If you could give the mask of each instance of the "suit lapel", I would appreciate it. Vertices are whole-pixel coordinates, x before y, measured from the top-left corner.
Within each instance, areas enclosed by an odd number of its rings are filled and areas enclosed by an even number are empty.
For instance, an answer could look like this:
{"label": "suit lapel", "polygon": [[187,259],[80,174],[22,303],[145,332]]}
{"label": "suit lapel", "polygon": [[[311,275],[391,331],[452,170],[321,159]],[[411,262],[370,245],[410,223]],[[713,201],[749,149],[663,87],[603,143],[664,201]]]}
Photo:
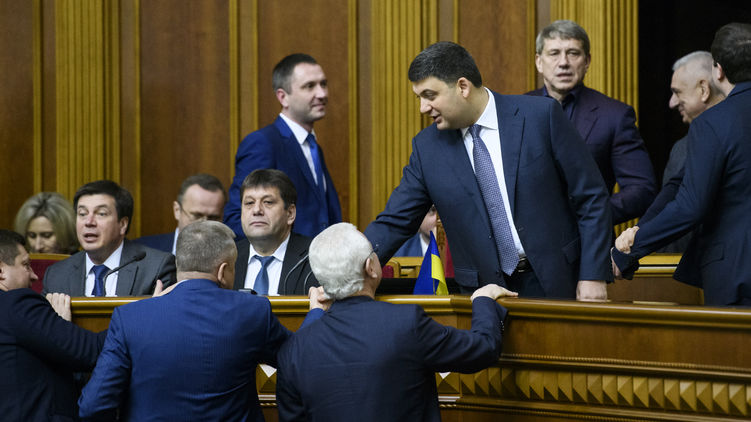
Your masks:
{"label": "suit lapel", "polygon": [[[298,234],[292,233],[286,250],[279,282],[279,290],[278,294],[283,295],[292,294],[294,293],[301,277],[295,277],[290,274],[291,269],[303,259],[307,253],[307,248],[303,247],[303,242],[299,242]],[[295,269],[296,273],[300,274],[304,265],[302,264]]]}
{"label": "suit lapel", "polygon": [[[138,267],[138,263],[134,262],[119,270],[118,273],[118,278],[116,288],[116,296],[131,296],[135,282]],[[137,251],[130,242],[124,240],[124,244],[119,265],[131,260]]]}
{"label": "suit lapel", "polygon": [[456,180],[463,186],[465,190],[471,197],[477,209],[477,215],[481,215],[488,228],[491,226],[487,215],[487,211],[470,161],[461,134],[461,130],[450,130],[442,131],[438,130],[438,135],[444,150],[441,156],[450,158],[444,164],[453,170]]}
{"label": "suit lapel", "polygon": [[77,280],[74,279],[69,281],[71,296],[85,296],[85,288],[87,275],[86,270],[85,259],[86,253],[81,251],[72,263],[73,267],[72,275],[77,273],[81,275],[81,278]]}
{"label": "suit lapel", "polygon": [[[315,182],[307,160],[303,154],[302,147],[295,137],[292,131],[287,125],[281,117],[277,117],[275,124],[279,130],[282,137],[282,141],[284,145],[284,152],[291,153],[298,167],[303,174],[305,179],[309,186],[319,199],[321,201],[325,200],[323,199],[321,190]],[[322,152],[321,154],[321,161],[323,166]],[[300,187],[296,187],[298,191],[302,188]]]}
{"label": "suit lapel", "polygon": [[249,257],[249,242],[247,238],[245,238],[237,242],[238,255],[235,267],[235,278],[233,288],[234,290],[238,290],[244,288],[244,284],[247,273],[247,269]]}
{"label": "suit lapel", "polygon": [[574,118],[572,123],[574,124],[579,134],[586,142],[592,130],[597,119],[596,110],[600,107],[595,103],[593,104],[586,87],[582,87],[580,93],[580,97],[576,105],[580,110],[574,110]]}
{"label": "suit lapel", "polygon": [[504,176],[512,214],[513,216],[515,209],[515,187],[517,182],[517,178],[521,148],[523,131],[524,118],[518,114],[518,109],[515,105],[506,104],[501,96],[494,94],[496,102],[496,109],[498,120]]}

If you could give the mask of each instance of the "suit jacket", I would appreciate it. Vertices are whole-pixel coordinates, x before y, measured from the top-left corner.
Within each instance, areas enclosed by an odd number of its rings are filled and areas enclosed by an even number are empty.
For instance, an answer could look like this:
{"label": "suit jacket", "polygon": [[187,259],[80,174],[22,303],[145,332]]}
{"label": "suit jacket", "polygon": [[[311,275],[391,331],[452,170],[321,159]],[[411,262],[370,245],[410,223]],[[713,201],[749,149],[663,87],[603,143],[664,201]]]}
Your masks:
{"label": "suit jacket", "polygon": [[276,353],[289,334],[272,313],[268,298],[222,289],[212,280],[192,279],[180,283],[170,294],[135,302],[115,308],[106,342],[91,378],[83,390],[79,403],[81,418],[95,418],[108,416],[120,405],[122,419],[135,421],[150,420],[263,421],[256,392],[255,372],[258,362],[276,366]]}
{"label": "suit jacket", "polygon": [[175,238],[175,232],[173,232],[148,236],[143,236],[132,241],[148,247],[154,249],[172,254],[172,249],[174,244]]}
{"label": "suit jacket", "polygon": [[318,320],[297,331],[279,351],[277,379],[277,400],[280,421],[350,421],[356,416],[357,421],[440,421],[434,372],[456,371],[466,373],[476,372],[497,362],[502,347],[502,322],[507,311],[490,298],[481,297],[473,301],[472,330],[462,330],[444,326],[434,321],[418,305],[398,305],[377,301],[364,296],[356,296],[335,302],[327,313]]}
{"label": "suit jacket", "polygon": [[[121,265],[142,252],[146,253],[145,258],[130,264],[119,270],[116,291],[116,296],[140,296],[153,294],[157,278],[161,280],[165,287],[175,283],[175,257],[170,253],[161,252],[125,239],[121,259]],[[73,296],[84,296],[86,274],[85,251],[80,251],[72,256],[50,266],[45,273],[43,294],[50,292],[64,293]]]}
{"label": "suit jacket", "polygon": [[[595,164],[580,137],[554,100],[538,97],[495,95],[502,149],[504,174],[512,213],[519,237],[532,267],[548,297],[574,298],[577,280],[613,280],[608,253],[612,231],[607,192]],[[464,292],[471,292],[479,286],[491,283],[505,285],[487,211],[459,130],[438,130],[435,123],[419,133],[413,140],[411,157],[398,187],[393,191],[384,211],[364,230],[382,262],[386,262],[403,242],[416,233],[425,214],[434,202],[443,223],[451,249],[456,280]]]}
{"label": "suit jacket", "polygon": [[[284,259],[280,276],[279,287],[279,295],[307,295],[307,289],[312,286],[319,286],[318,282],[313,274],[307,259],[308,252],[308,248],[312,239],[295,233],[291,233]],[[243,289],[246,276],[249,257],[249,241],[246,236],[237,242],[238,254],[235,267],[235,275],[234,290]]]}
{"label": "suit jacket", "polygon": [[704,112],[691,123],[688,135],[688,149],[683,176],[674,199],[650,220],[641,225],[629,254],[623,254],[614,249],[613,255],[617,265],[628,278],[638,267],[638,259],[700,225],[698,232],[694,235],[675,272],[674,278],[704,288],[705,304],[724,305],[751,300],[751,263],[748,253],[751,248],[751,173],[748,168],[751,161],[751,101],[751,81],[737,84],[725,100]]}
{"label": "suit jacket", "polygon": [[75,405],[77,392],[73,376],[73,371],[89,371],[93,368],[106,337],[106,331],[99,334],[92,333],[60,318],[45,298],[30,289],[19,289],[6,292],[0,291],[0,375],[0,414],[3,420],[12,421],[71,421],[77,419],[77,409]]}
{"label": "suit jacket", "polygon": [[394,255],[396,257],[406,257],[423,256],[421,241],[421,234],[417,233],[412,237],[407,240],[397,251]]}
{"label": "suit jacket", "polygon": [[[657,193],[657,185],[650,159],[643,141],[635,124],[636,118],[634,110],[631,106],[606,96],[595,90],[582,86],[575,91],[575,105],[571,118],[577,130],[584,140],[598,167],[607,187],[608,192],[612,192],[616,181],[619,186],[619,192],[611,195],[610,200],[613,224],[617,224],[641,216],[651,203]],[[527,94],[538,96],[544,95],[543,89],[538,89]]]}
{"label": "suit jacket", "polygon": [[332,180],[328,171],[321,150],[320,157],[327,188],[325,198],[316,184],[300,145],[283,119],[279,116],[274,123],[247,135],[238,148],[235,160],[235,175],[229,191],[229,200],[225,206],[224,221],[240,238],[244,236],[241,225],[241,186],[246,176],[256,169],[274,168],[283,171],[292,181],[297,191],[296,216],[293,231],[312,238],[328,226],[342,221],[341,206]]}

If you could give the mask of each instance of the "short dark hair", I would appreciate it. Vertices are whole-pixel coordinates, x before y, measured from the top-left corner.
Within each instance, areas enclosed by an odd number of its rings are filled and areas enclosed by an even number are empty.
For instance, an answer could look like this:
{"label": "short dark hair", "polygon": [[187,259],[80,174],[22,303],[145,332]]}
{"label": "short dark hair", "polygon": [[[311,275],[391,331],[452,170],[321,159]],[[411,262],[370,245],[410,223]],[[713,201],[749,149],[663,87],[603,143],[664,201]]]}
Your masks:
{"label": "short dark hair", "polygon": [[223,185],[219,179],[213,175],[202,173],[195,174],[188,177],[182,182],[180,190],[177,196],[177,202],[182,204],[182,200],[187,190],[193,185],[197,185],[210,192],[214,192],[221,191],[226,201],[226,192]]}
{"label": "short dark hair", "polygon": [[734,22],[722,26],[716,33],[711,46],[711,51],[714,61],[720,64],[729,82],[735,84],[751,80],[751,24]]}
{"label": "short dark hair", "polygon": [[582,27],[575,22],[570,20],[558,20],[553,22],[541,30],[536,39],[536,54],[542,54],[545,40],[557,38],[564,40],[574,39],[580,41],[584,52],[586,56],[590,56],[590,41],[586,32]]}
{"label": "short dark hair", "polygon": [[283,89],[285,92],[290,93],[292,89],[290,83],[291,76],[296,66],[301,63],[318,64],[316,60],[310,55],[302,53],[295,53],[285,57],[279,62],[275,66],[272,73],[272,87],[275,92],[278,89]]}
{"label": "short dark hair", "polygon": [[410,65],[408,75],[409,80],[414,83],[421,81],[429,77],[434,77],[448,84],[455,84],[459,78],[464,77],[477,87],[482,86],[482,77],[473,58],[465,48],[452,42],[443,41],[428,46],[417,55]]}
{"label": "short dark hair", "polygon": [[275,169],[257,169],[250,173],[244,180],[241,187],[241,199],[247,189],[258,187],[262,187],[267,188],[272,187],[277,188],[284,203],[285,209],[289,209],[290,205],[296,204],[297,195],[295,187],[290,178],[282,171]]}
{"label": "short dark hair", "polygon": [[126,231],[126,235],[132,224],[132,218],[134,202],[130,192],[113,181],[109,180],[100,180],[85,184],[78,189],[74,196],[74,208],[76,211],[79,200],[82,196],[102,194],[114,197],[118,221],[126,216],[129,222]]}
{"label": "short dark hair", "polygon": [[178,272],[185,272],[194,271],[206,273],[214,273],[222,263],[231,261],[232,256],[237,257],[237,251],[234,240],[234,234],[231,229],[222,223],[214,221],[198,221],[188,225],[179,231],[176,247],[176,266]]}
{"label": "short dark hair", "polygon": [[0,229],[0,262],[11,266],[15,265],[16,258],[19,254],[18,245],[24,247],[25,240],[23,236],[13,231],[2,229]]}

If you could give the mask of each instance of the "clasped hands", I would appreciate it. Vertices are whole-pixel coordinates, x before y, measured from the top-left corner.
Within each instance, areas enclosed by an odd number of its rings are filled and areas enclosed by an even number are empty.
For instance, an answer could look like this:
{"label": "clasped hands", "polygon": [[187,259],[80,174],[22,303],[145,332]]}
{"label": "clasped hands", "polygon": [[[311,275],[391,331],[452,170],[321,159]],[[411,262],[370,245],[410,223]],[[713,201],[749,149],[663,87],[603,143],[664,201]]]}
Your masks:
{"label": "clasped hands", "polygon": [[[634,244],[635,236],[640,227],[634,226],[623,231],[618,237],[615,242],[615,248],[619,251],[623,253],[627,254],[631,252],[631,248]],[[622,273],[616,264],[612,256],[612,249],[611,252],[611,262],[613,273],[616,279],[623,279]]]}

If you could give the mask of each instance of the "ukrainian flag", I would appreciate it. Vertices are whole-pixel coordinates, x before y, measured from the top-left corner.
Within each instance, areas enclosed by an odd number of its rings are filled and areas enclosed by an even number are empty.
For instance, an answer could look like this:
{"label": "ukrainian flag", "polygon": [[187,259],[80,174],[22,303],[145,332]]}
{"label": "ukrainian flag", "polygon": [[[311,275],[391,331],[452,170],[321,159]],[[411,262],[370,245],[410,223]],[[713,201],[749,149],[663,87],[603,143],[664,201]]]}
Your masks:
{"label": "ukrainian flag", "polygon": [[415,284],[413,294],[432,295],[448,295],[448,291],[443,268],[435,238],[431,231],[431,239],[423,260],[418,277]]}

